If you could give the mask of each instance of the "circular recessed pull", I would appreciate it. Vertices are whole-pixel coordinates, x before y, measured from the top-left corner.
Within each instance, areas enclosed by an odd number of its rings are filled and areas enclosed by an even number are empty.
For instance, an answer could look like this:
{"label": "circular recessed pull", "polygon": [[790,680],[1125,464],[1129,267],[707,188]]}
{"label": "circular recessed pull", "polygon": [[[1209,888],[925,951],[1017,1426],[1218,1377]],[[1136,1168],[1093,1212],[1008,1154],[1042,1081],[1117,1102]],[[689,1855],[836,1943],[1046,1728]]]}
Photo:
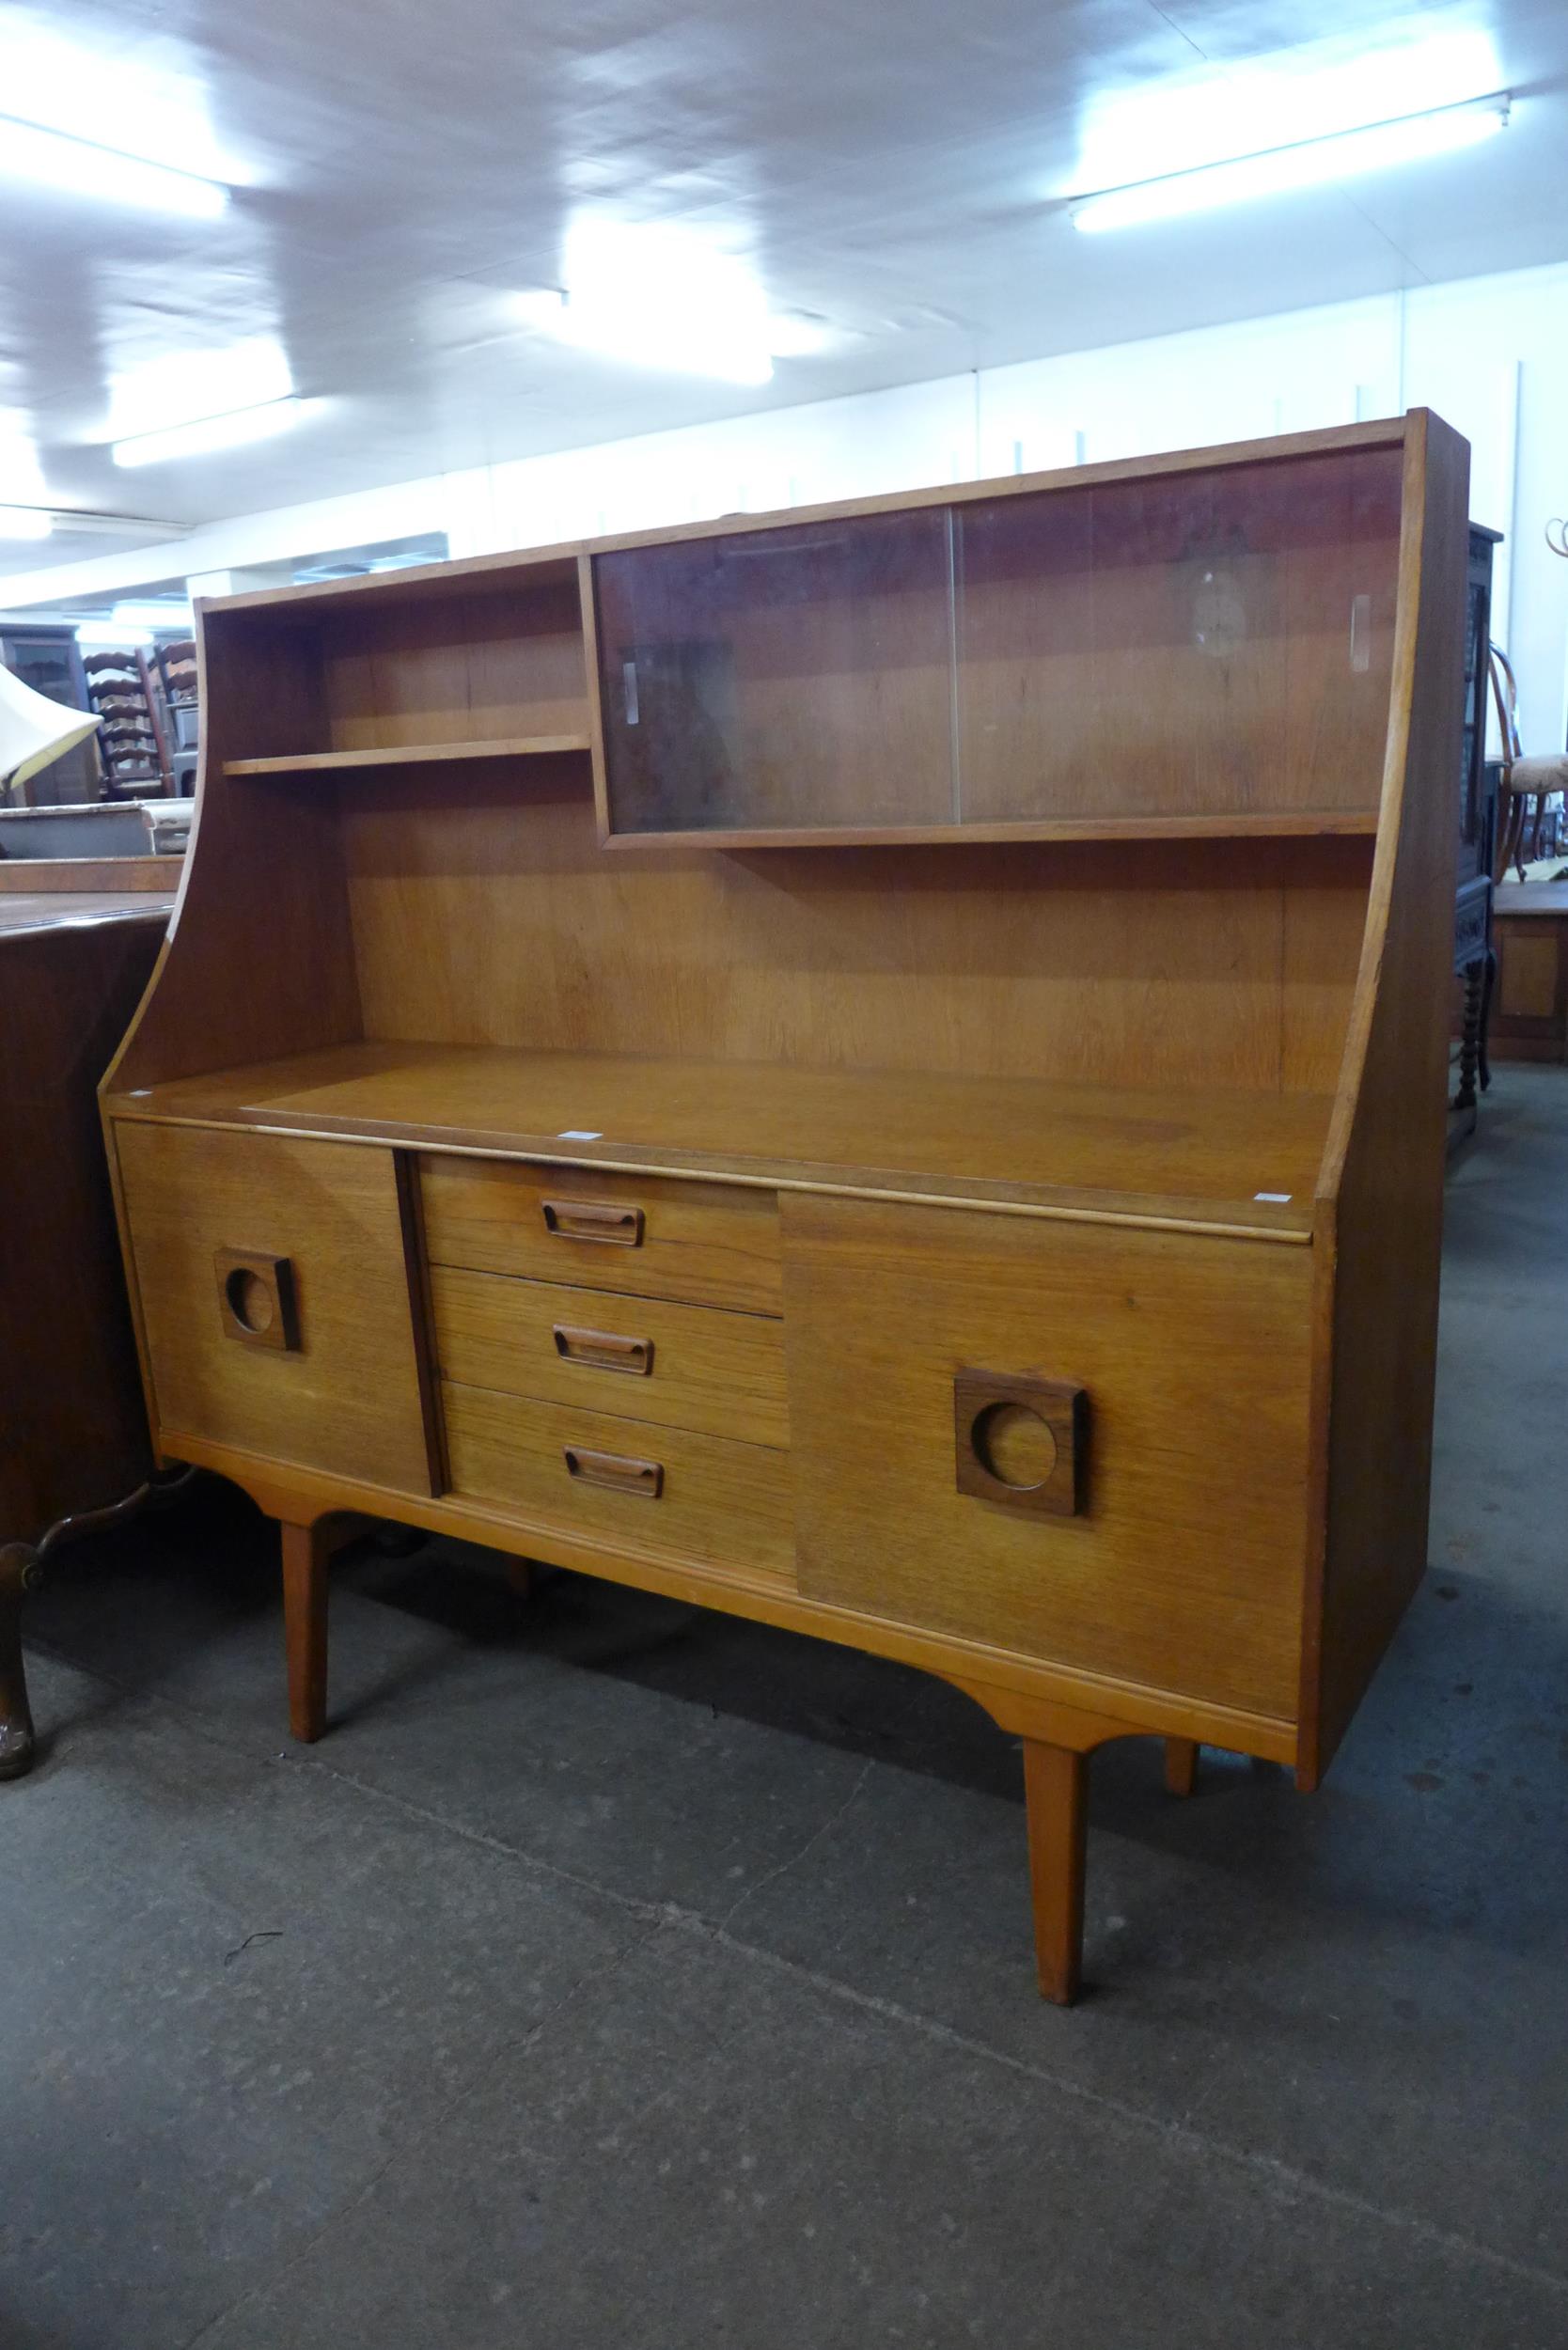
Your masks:
{"label": "circular recessed pull", "polygon": [[1047,1483],[1058,1463],[1058,1445],[1050,1428],[1038,1412],[1020,1402],[997,1402],[982,1409],[972,1425],[971,1439],[975,1453],[985,1470],[1006,1487],[1020,1492],[1036,1491]]}
{"label": "circular recessed pull", "polygon": [[273,1294],[266,1281],[253,1269],[241,1266],[230,1271],[225,1284],[225,1294],[231,1313],[244,1330],[254,1335],[261,1335],[271,1327],[274,1318],[274,1304]]}
{"label": "circular recessed pull", "polygon": [[292,1262],[290,1259],[262,1252],[224,1247],[214,1251],[217,1299],[223,1329],[229,1338],[259,1348],[296,1351],[301,1343]]}
{"label": "circular recessed pull", "polygon": [[1089,1398],[1076,1383],[1047,1378],[1034,1372],[1009,1373],[964,1366],[953,1377],[956,1483],[961,1494],[1018,1512],[1073,1517],[1083,1510]]}

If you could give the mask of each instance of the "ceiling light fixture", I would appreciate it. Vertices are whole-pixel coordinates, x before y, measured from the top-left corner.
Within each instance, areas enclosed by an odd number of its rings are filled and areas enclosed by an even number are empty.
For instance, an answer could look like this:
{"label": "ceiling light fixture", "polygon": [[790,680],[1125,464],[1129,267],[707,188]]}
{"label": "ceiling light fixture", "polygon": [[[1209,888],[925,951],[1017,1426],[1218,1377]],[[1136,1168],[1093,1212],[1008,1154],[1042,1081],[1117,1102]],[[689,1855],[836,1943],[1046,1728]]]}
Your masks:
{"label": "ceiling light fixture", "polygon": [[54,524],[53,514],[49,509],[21,506],[0,505],[0,540],[42,540],[51,535]]}
{"label": "ceiling light fixture", "polygon": [[1072,208],[1074,226],[1084,233],[1095,233],[1170,218],[1350,178],[1475,145],[1507,127],[1512,98],[1506,91],[1459,104],[1351,130],[1096,194]]}
{"label": "ceiling light fixture", "polygon": [[227,208],[230,192],[225,183],[175,166],[150,161],[73,134],[0,114],[0,175],[134,209],[172,212],[198,218],[219,218]]}
{"label": "ceiling light fixture", "polygon": [[565,243],[564,289],[543,290],[513,297],[514,311],[531,326],[574,347],[650,370],[689,373],[748,385],[762,385],[773,378],[774,330],[762,287],[745,259],[688,229],[663,224],[625,223],[590,214],[571,224]]}
{"label": "ceiling light fixture", "polygon": [[114,463],[122,467],[135,467],[209,454],[266,438],[287,430],[324,404],[321,400],[288,397],[145,432],[115,442],[110,448]]}
{"label": "ceiling light fixture", "polygon": [[160,631],[190,634],[194,628],[194,614],[188,603],[129,601],[115,603],[108,617],[108,627],[121,634],[145,638]]}

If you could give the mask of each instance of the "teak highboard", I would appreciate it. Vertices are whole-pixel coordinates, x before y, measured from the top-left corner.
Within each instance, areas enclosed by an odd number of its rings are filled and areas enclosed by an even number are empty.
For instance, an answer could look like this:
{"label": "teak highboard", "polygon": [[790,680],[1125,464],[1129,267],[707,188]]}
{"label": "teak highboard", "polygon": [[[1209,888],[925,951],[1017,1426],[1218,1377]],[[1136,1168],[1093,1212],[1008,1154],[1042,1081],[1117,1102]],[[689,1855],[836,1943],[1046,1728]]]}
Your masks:
{"label": "teak highboard", "polygon": [[195,846],[169,945],[102,1096],[156,1439],[163,1456],[222,1470],[282,1523],[291,1725],[306,1740],[324,1726],[326,1559],[349,1512],[397,1519],[850,1643],[946,1675],[1023,1741],[1041,1987],[1070,2000],[1080,1970],[1086,1755],[1114,1736],[1162,1735],[1178,1792],[1203,1741],[1322,1775],[1424,1565],[1444,1126],[1468,451],[1443,423],[1421,412],[1390,423],[694,527],[207,604],[200,615],[207,733]]}

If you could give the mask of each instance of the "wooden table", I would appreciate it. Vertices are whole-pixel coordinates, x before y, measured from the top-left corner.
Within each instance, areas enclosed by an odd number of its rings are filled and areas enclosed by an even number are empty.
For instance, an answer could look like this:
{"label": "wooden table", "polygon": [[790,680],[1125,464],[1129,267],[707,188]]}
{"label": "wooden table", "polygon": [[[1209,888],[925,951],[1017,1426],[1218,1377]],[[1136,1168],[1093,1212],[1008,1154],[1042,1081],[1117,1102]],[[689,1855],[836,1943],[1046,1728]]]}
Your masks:
{"label": "wooden table", "polygon": [[1568,1058],[1568,882],[1503,883],[1494,899],[1495,938],[1498,965],[1490,1023],[1490,1052],[1497,1059],[1562,1060]]}
{"label": "wooden table", "polygon": [[152,970],[173,900],[166,894],[99,891],[91,894],[0,892],[0,1124],[8,1137],[0,1198],[0,1421],[6,1433],[0,1450],[0,1778],[18,1777],[31,1765],[34,1739],[19,1647],[22,1593],[37,1579],[43,1553],[85,1516],[116,1507],[148,1483],[152,1463],[94,1092]]}

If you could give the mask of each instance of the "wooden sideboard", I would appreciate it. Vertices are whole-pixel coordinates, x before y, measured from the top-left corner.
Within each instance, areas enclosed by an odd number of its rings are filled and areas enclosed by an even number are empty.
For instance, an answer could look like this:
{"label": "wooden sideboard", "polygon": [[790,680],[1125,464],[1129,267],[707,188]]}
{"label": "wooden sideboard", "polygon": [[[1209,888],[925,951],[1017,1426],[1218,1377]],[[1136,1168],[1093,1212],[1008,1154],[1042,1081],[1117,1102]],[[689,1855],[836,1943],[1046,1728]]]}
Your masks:
{"label": "wooden sideboard", "polygon": [[231,1476],[281,1523],[292,1728],[308,1740],[324,1727],[326,1559],[345,1512],[372,1512],[850,1643],[946,1675],[1023,1741],[1041,1987],[1071,1999],[1081,1949],[1086,1755],[1111,1737],[1163,1736],[1177,1790],[1205,1740],[1322,1776],[1424,1565],[1454,884],[1453,747],[1461,714],[1467,449],[1419,411],[1387,424],[572,546],[203,606],[204,770],[190,873],[170,944],[102,1098],[159,1451]]}

